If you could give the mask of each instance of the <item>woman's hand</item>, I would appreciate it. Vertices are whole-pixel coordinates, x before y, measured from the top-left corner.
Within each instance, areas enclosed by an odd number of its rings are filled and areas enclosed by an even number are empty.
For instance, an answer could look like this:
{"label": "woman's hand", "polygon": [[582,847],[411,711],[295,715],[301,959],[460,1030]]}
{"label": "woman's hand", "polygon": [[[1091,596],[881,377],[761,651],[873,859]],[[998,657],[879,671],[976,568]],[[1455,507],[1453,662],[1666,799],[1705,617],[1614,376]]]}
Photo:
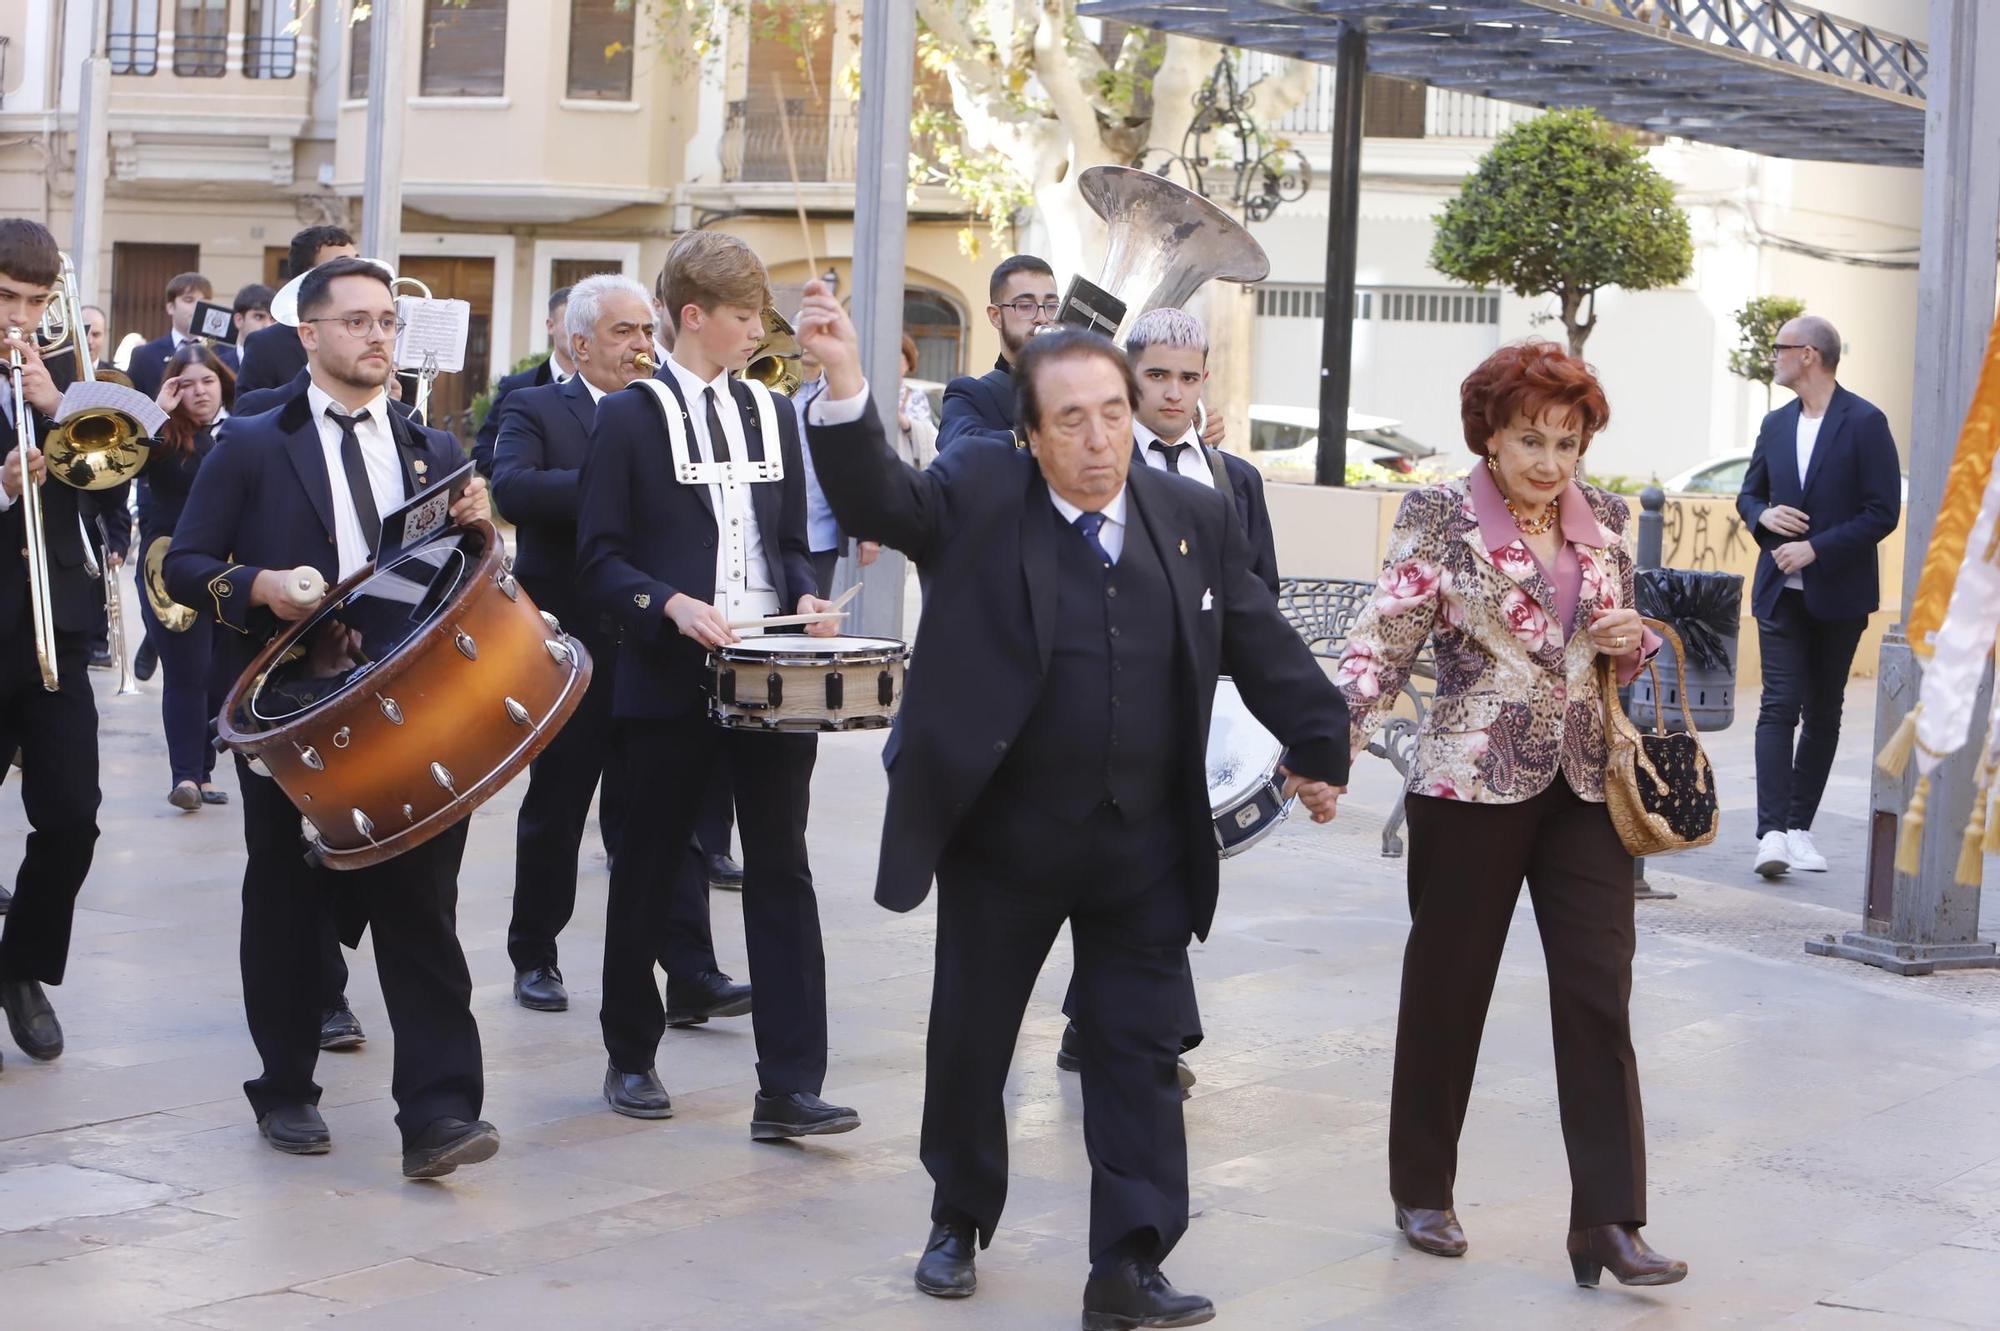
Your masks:
{"label": "woman's hand", "polygon": [[156,397],[156,405],[163,411],[171,415],[179,405],[182,391],[182,378],[177,375],[164,380]]}
{"label": "woman's hand", "polygon": [[1644,629],[1641,617],[1636,609],[1628,607],[1617,607],[1597,612],[1591,620],[1589,632],[1594,648],[1601,654],[1612,657],[1621,657],[1641,649],[1644,638]]}

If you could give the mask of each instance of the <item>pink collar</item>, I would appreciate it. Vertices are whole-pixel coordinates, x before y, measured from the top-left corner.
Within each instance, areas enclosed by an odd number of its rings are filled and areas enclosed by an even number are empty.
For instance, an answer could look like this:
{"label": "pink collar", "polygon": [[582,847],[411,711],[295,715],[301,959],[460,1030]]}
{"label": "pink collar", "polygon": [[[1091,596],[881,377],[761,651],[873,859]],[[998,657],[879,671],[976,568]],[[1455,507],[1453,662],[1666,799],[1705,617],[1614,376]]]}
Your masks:
{"label": "pink collar", "polygon": [[[1468,485],[1483,544],[1491,552],[1497,552],[1521,540],[1521,534],[1498,486],[1484,463],[1480,461],[1468,473]],[[1579,487],[1572,481],[1559,497],[1559,521],[1564,542],[1592,548],[1602,548],[1610,543]]]}

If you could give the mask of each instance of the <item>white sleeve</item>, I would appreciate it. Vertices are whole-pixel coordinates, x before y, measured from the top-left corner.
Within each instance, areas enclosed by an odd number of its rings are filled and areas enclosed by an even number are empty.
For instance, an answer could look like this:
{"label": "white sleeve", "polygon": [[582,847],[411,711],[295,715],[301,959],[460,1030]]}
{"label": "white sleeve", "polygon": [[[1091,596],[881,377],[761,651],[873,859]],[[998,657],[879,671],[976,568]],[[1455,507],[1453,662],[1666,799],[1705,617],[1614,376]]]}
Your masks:
{"label": "white sleeve", "polygon": [[809,424],[824,426],[848,424],[860,419],[868,407],[869,395],[868,387],[865,381],[858,394],[842,399],[831,399],[824,393],[813,400],[808,409]]}

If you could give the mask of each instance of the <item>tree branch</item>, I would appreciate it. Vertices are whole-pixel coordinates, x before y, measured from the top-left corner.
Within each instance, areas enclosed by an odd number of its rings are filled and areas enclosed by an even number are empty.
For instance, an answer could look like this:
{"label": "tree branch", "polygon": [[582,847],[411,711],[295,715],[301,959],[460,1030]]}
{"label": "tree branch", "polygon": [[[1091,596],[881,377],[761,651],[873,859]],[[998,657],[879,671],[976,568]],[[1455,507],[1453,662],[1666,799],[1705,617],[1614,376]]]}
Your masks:
{"label": "tree branch", "polygon": [[1040,15],[1033,37],[1034,70],[1058,121],[1072,144],[1072,167],[1078,169],[1108,160],[1093,97],[1084,90],[1070,47],[1068,27],[1073,0],[1039,0]]}

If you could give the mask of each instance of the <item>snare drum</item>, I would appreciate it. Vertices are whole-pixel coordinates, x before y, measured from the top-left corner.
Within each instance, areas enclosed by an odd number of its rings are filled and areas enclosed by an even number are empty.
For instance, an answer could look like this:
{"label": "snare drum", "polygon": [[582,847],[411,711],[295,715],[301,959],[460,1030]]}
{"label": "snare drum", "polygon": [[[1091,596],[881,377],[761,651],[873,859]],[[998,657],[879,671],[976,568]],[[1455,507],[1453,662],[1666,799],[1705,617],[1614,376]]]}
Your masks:
{"label": "snare drum", "polygon": [[1217,680],[1206,747],[1206,772],[1213,824],[1219,857],[1226,858],[1241,853],[1269,833],[1289,812],[1293,802],[1282,797],[1282,780],[1276,775],[1283,745],[1250,714],[1232,681],[1225,677]]}
{"label": "snare drum", "polygon": [[850,636],[816,637],[800,634],[770,634],[750,637],[710,652],[710,716],[717,724],[734,729],[818,732],[887,727],[902,698],[904,669],[910,650],[898,639]]}

